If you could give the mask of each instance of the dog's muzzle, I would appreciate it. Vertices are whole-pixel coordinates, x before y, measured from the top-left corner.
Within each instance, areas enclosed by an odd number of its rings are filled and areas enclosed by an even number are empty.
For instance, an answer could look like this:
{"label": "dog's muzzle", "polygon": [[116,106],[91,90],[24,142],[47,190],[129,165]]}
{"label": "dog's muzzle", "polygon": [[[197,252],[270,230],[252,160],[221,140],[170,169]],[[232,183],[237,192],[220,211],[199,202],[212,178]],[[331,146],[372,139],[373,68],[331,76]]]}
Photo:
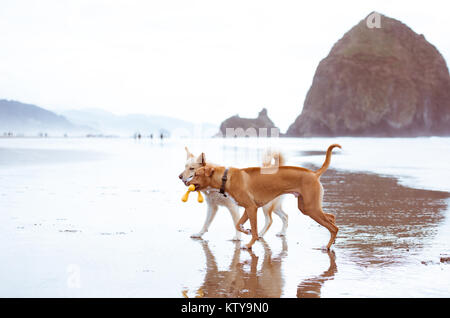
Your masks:
{"label": "dog's muzzle", "polygon": [[190,177],[186,179],[183,179],[182,173],[179,177],[186,186],[189,186],[189,182],[193,179],[193,176]]}

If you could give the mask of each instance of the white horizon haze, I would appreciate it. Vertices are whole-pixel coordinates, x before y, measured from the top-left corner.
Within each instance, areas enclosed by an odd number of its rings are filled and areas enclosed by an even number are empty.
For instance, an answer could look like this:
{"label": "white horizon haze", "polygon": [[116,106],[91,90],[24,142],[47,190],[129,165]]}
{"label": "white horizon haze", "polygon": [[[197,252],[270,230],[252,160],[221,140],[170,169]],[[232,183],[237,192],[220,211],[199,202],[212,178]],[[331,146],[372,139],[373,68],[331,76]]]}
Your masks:
{"label": "white horizon haze", "polygon": [[371,12],[375,11],[403,22],[434,45],[448,62],[450,54],[448,4],[444,1],[344,1],[301,2],[297,1],[229,1],[201,0],[197,1],[64,0],[20,1],[3,0],[0,4],[0,99],[11,99],[40,106],[56,112],[73,109],[97,108],[117,114],[141,114],[171,116],[196,123],[207,122],[217,124],[236,113],[243,117],[256,117],[261,108],[267,108],[269,116],[283,133],[301,112],[304,100],[319,62],[327,56],[332,46],[348,31]]}

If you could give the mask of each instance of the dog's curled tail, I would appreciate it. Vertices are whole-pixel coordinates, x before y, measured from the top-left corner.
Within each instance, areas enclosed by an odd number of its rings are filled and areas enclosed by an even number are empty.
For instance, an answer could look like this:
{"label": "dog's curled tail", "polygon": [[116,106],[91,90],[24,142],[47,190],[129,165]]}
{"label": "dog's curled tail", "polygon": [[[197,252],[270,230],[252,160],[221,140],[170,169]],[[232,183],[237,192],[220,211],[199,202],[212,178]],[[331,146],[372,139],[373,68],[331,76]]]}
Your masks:
{"label": "dog's curled tail", "polygon": [[334,147],[343,148],[338,144],[333,144],[329,146],[326,153],[326,157],[324,162],[321,168],[314,172],[319,177],[327,170],[330,164],[332,151]]}

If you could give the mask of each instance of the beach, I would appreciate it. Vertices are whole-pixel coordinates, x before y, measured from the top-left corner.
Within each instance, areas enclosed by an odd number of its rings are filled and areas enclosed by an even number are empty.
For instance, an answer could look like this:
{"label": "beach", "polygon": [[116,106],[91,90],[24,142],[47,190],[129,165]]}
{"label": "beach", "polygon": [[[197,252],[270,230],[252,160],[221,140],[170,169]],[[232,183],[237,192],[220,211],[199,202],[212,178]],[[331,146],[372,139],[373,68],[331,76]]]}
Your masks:
{"label": "beach", "polygon": [[[441,255],[450,255],[450,179],[448,165],[450,161],[450,138],[261,138],[137,140],[126,138],[0,138],[0,254],[0,297],[359,297],[450,297],[450,264],[441,260]],[[259,165],[264,151],[269,147],[282,150],[288,163],[315,170],[323,163],[326,147],[332,143],[340,143],[343,149],[334,151],[329,170],[321,177],[324,190],[324,211],[335,215],[339,232],[335,244],[329,252],[322,249],[329,239],[328,231],[298,211],[295,197],[287,194],[282,205],[290,218],[286,237],[276,237],[282,225],[277,215],[263,240],[257,241],[250,252],[240,248],[251,238],[242,234],[242,242],[233,242],[234,230],[229,212],[221,206],[208,232],[200,239],[191,239],[190,235],[199,231],[206,216],[206,203],[199,204],[193,197],[186,204],[180,200],[187,187],[177,178],[184,168],[186,145],[196,156],[205,151],[207,160],[227,166],[245,167]],[[263,213],[258,211],[258,228],[264,225]]]}

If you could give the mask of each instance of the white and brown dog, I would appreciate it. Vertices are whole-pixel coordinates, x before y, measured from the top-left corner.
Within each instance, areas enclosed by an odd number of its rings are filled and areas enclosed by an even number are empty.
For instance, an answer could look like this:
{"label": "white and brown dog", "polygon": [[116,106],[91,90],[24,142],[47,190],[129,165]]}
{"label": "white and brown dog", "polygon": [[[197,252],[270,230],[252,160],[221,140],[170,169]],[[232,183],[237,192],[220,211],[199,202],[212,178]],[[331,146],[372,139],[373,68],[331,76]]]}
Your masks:
{"label": "white and brown dog", "polygon": [[[207,232],[215,216],[219,206],[225,206],[229,211],[233,221],[233,227],[237,232],[232,240],[240,240],[240,231],[236,230],[236,225],[240,219],[239,208],[235,201],[229,196],[225,196],[216,189],[205,189],[201,191],[205,195],[207,204],[207,215],[203,226],[199,233],[190,236],[194,238],[200,238],[203,234]],[[272,224],[272,212],[279,216],[283,223],[281,231],[276,236],[285,236],[288,223],[288,217],[282,208],[282,195],[272,200],[262,207],[265,218],[265,225],[258,237],[263,237]],[[187,185],[192,179],[197,169],[206,165],[206,161],[204,153],[196,158],[185,146],[187,155],[185,169],[178,177]],[[284,165],[284,159],[280,152],[267,151],[263,159],[263,167],[270,168]]]}
{"label": "white and brown dog", "polygon": [[[330,231],[330,239],[326,247],[329,251],[336,238],[339,229],[336,225],[335,215],[329,213],[325,213],[322,208],[323,188],[319,177],[326,171],[330,164],[332,151],[334,147],[342,148],[337,144],[333,144],[328,147],[325,160],[321,168],[315,171],[300,167],[292,166],[280,166],[271,173],[262,167],[236,168],[205,164],[196,170],[193,177],[186,185],[194,185],[196,190],[215,189],[220,189],[220,192],[227,194],[235,200],[238,205],[246,208],[236,227],[241,232],[252,235],[252,239],[245,247],[250,249],[258,238],[257,225],[257,209],[266,205],[281,195],[286,194],[294,194],[298,201],[298,209],[304,214],[310,217]],[[250,219],[251,231],[244,229],[243,224]]]}

